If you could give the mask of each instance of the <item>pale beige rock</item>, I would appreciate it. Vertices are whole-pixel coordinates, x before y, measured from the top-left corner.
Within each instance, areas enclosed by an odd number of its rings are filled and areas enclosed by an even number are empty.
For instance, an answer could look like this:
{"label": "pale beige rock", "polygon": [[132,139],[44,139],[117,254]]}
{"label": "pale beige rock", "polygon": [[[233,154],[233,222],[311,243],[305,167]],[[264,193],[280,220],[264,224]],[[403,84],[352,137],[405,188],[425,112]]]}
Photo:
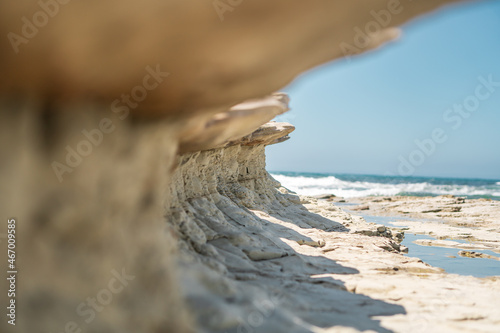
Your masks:
{"label": "pale beige rock", "polygon": [[274,259],[283,257],[286,254],[279,252],[259,251],[254,250],[252,251],[248,251],[247,254],[250,259],[254,261],[257,261]]}
{"label": "pale beige rock", "polygon": [[294,126],[288,123],[269,122],[261,126],[256,130],[249,135],[235,141],[230,142],[225,146],[236,144],[240,144],[245,146],[258,145],[269,145],[279,143],[289,139],[288,133],[289,135],[295,128]]}
{"label": "pale beige rock", "polygon": [[[222,147],[245,142],[245,141],[263,144],[269,144],[273,141],[286,136],[284,135],[285,127],[277,127],[271,124],[258,128],[275,117],[289,110],[288,105],[288,97],[284,94],[275,94],[275,95],[257,100],[248,101],[234,106],[227,111],[218,113],[207,119],[206,123],[201,123],[200,128],[195,131],[191,131],[193,135],[188,135],[184,131],[180,144],[180,153],[204,150]],[[258,136],[262,136],[266,141],[258,142]],[[291,131],[295,128],[288,123],[287,128]],[[274,133],[276,137],[271,136]]]}
{"label": "pale beige rock", "polygon": [[[437,240],[418,240],[418,243],[433,246],[472,249],[486,249],[500,253],[500,202],[491,200],[477,199],[471,200],[453,196],[440,196],[436,197],[393,197],[389,200],[381,200],[375,197],[353,199],[349,200],[364,205],[369,204],[371,208],[369,214],[376,215],[385,215],[408,216],[417,220],[408,221],[403,218],[399,221],[395,221],[392,225],[409,228],[407,232],[411,232],[430,235]],[[452,241],[457,240],[466,240],[468,244]]]}
{"label": "pale beige rock", "polygon": [[474,258],[483,258],[495,260],[500,260],[500,258],[495,256],[493,256],[479,252],[471,251],[459,251],[458,254],[463,257]]}
{"label": "pale beige rock", "polygon": [[[184,116],[222,111],[245,100],[265,96],[284,87],[300,73],[331,60],[358,53],[365,52],[399,36],[398,26],[415,17],[458,0],[427,0],[396,2],[385,0],[364,0],[342,1],[320,0],[303,1],[299,0],[259,0],[226,2],[222,1],[148,0],[137,2],[118,0],[71,2],[60,6],[57,14],[23,41],[15,48],[7,37],[8,33],[16,33],[22,39],[23,17],[30,21],[41,8],[37,1],[20,0],[0,3],[0,35],[4,36],[0,50],[0,91],[4,94],[16,92],[45,99],[64,99],[78,102],[90,94],[104,100],[105,106],[142,83],[146,66],[170,73],[158,87],[150,92],[139,108],[131,110],[136,114]],[[365,31],[367,24],[378,24],[371,11],[377,12],[392,10],[387,26],[374,32],[366,41],[355,43],[358,29]]]}
{"label": "pale beige rock", "polygon": [[422,239],[418,239],[414,241],[415,244],[427,246],[435,246],[447,248],[453,248],[474,249],[491,249],[483,245],[479,244],[468,244],[460,243],[455,241],[447,240],[440,240]]}
{"label": "pale beige rock", "polygon": [[[94,105],[80,105],[82,112],[75,112],[74,108],[52,111],[54,118],[43,118],[36,104],[20,101],[16,103],[1,101],[0,106],[0,150],[2,158],[0,165],[0,183],[6,190],[0,192],[0,210],[3,216],[17,218],[17,245],[16,250],[18,270],[16,302],[17,306],[16,327],[11,327],[3,317],[0,323],[0,332],[64,332],[72,321],[83,332],[153,332],[152,325],[159,332],[191,332],[189,316],[177,286],[175,263],[176,241],[165,228],[164,211],[164,193],[170,179],[169,174],[175,163],[177,129],[169,122],[144,123],[133,127]],[[92,153],[62,175],[61,183],[50,165],[56,161],[65,165],[66,145],[74,149],[86,138],[80,131],[97,129],[104,115],[113,120],[114,132],[104,135],[100,144],[92,147]],[[93,307],[85,302],[90,298],[102,297],[105,301],[111,284],[116,293],[111,293],[112,301],[91,317]],[[121,273],[132,277],[126,285],[115,282],[114,272]],[[6,272],[7,251],[1,250],[0,255],[2,271]],[[8,290],[5,277],[0,282],[0,290]],[[76,311],[83,302],[85,314],[79,315]],[[6,233],[6,223],[2,223],[0,234]],[[0,239],[1,248],[6,248],[6,239]],[[8,298],[2,294],[2,302]]]}

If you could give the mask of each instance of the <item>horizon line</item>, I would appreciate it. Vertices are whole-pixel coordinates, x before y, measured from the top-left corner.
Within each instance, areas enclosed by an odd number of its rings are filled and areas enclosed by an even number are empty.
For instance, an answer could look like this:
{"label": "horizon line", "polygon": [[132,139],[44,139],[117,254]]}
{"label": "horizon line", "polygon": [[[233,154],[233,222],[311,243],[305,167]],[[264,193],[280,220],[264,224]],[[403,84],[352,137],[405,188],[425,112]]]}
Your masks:
{"label": "horizon line", "polygon": [[437,176],[415,175],[408,176],[394,175],[387,175],[368,173],[362,173],[330,172],[326,172],[304,171],[295,171],[273,170],[266,170],[270,173],[300,173],[309,174],[332,175],[351,175],[366,176],[387,177],[410,178],[427,178],[450,179],[475,180],[482,180],[495,181],[500,182],[500,178],[490,178],[470,177],[466,177],[462,176],[458,177],[444,176]]}

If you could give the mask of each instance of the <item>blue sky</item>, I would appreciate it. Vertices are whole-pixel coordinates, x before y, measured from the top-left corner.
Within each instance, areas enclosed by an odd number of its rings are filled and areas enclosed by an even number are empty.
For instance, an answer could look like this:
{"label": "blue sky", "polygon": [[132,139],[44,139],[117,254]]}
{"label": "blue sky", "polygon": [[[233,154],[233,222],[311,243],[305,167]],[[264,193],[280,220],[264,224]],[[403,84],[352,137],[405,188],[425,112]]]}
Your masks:
{"label": "blue sky", "polygon": [[[267,148],[267,169],[273,171],[285,171],[395,175],[403,175],[500,179],[500,86],[494,87],[492,92],[479,87],[484,100],[474,105],[474,97],[477,87],[482,84],[478,77],[500,82],[500,2],[489,1],[480,3],[459,6],[421,18],[404,26],[402,39],[379,50],[346,60],[338,60],[305,73],[283,90],[290,95],[292,111],[276,119],[280,121],[288,121],[297,127],[289,141]],[[452,111],[455,104],[463,107],[465,103],[474,111],[459,113]],[[438,143],[432,136],[434,129],[442,129],[442,134]],[[421,142],[420,148],[414,140]]]}

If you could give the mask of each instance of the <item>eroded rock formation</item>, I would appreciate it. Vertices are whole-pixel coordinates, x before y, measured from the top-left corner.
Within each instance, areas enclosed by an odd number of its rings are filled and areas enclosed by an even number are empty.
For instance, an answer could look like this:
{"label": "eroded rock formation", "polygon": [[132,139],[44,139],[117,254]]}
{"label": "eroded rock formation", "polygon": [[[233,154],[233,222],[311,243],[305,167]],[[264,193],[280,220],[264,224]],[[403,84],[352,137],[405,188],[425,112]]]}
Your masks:
{"label": "eroded rock formation", "polygon": [[[315,327],[326,327],[341,325],[365,329],[380,329],[378,323],[369,319],[373,315],[404,313],[401,307],[350,293],[341,282],[328,278],[314,278],[310,276],[325,273],[350,274],[358,272],[325,257],[296,252],[295,247],[325,248],[325,240],[316,234],[314,230],[323,230],[326,236],[349,230],[343,225],[353,222],[351,217],[332,205],[320,215],[308,211],[297,195],[291,194],[270,176],[265,169],[265,145],[288,134],[294,127],[280,123],[269,123],[262,126],[251,135],[228,147],[182,155],[180,166],[174,174],[167,216],[179,245],[178,261],[182,287],[188,304],[202,332],[308,332]],[[342,310],[343,306],[358,310],[348,313]],[[333,245],[328,238],[328,246]]]}
{"label": "eroded rock formation", "polygon": [[[76,2],[25,0],[0,4],[0,29],[4,44],[0,51],[0,113],[1,157],[0,170],[2,218],[16,217],[17,226],[19,269],[16,328],[0,321],[0,331],[31,332],[187,332],[196,330],[192,316],[208,330],[241,327],[236,318],[272,292],[281,269],[294,275],[289,284],[305,283],[306,288],[316,289],[317,282],[307,278],[309,264],[322,266],[324,260],[295,255],[287,242],[291,240],[312,244],[321,240],[292,233],[289,240],[276,244],[266,229],[283,213],[273,232],[279,232],[280,222],[335,231],[344,227],[306,211],[296,197],[278,192],[264,170],[264,145],[282,141],[293,128],[283,124],[262,125],[288,108],[285,95],[272,94],[305,70],[333,59],[374,48],[398,36],[396,26],[453,0],[400,2],[388,1],[255,1],[233,2],[222,18],[213,1],[193,2],[183,0],[127,2],[113,0]],[[315,301],[280,301],[285,308],[263,324],[272,331],[279,327],[285,331],[298,320],[305,331],[310,325],[329,326],[342,317],[309,316],[328,309],[325,298]],[[373,13],[385,13],[387,20],[361,45],[356,45],[358,30],[378,22]],[[386,304],[377,313],[371,300],[362,317],[402,310]],[[270,284],[263,289],[250,287],[254,270],[269,270],[269,274],[254,281]],[[340,284],[322,280],[353,303],[366,301],[347,297]],[[245,272],[227,271],[237,261],[249,269]],[[217,297],[209,279],[223,279],[214,288],[224,288]],[[262,260],[280,257],[279,263],[271,269]],[[179,293],[179,273],[184,280],[184,292]],[[185,301],[197,312],[190,317]],[[332,210],[332,217],[345,216],[341,211]],[[368,320],[368,328],[377,328],[378,323]],[[231,299],[240,300],[238,307],[231,307]],[[0,259],[6,264],[6,251],[2,251]],[[0,290],[6,290],[6,280],[1,280]],[[313,312],[307,307],[314,302],[317,307]],[[213,317],[213,313],[223,313],[225,318]],[[338,267],[328,261],[324,267]],[[356,46],[346,50],[344,43]]]}

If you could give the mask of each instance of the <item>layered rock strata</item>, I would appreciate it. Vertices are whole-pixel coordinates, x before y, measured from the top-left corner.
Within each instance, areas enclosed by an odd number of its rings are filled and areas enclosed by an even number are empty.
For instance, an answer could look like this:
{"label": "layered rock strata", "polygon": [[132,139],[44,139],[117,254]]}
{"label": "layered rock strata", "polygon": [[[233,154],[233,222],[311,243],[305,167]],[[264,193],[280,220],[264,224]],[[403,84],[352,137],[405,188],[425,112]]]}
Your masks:
{"label": "layered rock strata", "polygon": [[461,332],[465,331],[494,332],[500,319],[496,309],[499,304],[500,279],[481,279],[448,274],[417,259],[404,256],[399,242],[403,236],[384,227],[366,223],[363,218],[348,214],[328,201],[294,195],[284,188],[266,172],[264,145],[275,141],[279,134],[286,135],[292,128],[287,124],[268,123],[249,136],[230,146],[183,155],[170,188],[171,198],[167,218],[171,225],[171,232],[179,243],[178,263],[182,289],[189,308],[197,323],[196,331],[207,332],[417,332],[432,331]]}
{"label": "layered rock strata", "polygon": [[[285,140],[294,127],[288,124],[268,122],[249,135],[244,125],[239,140],[232,133],[222,146],[220,137],[213,141],[214,148],[177,155],[176,129],[168,122],[125,124],[117,123],[114,134],[106,138],[59,183],[50,165],[54,160],[64,161],[53,142],[70,142],[82,123],[98,126],[102,119],[98,110],[81,118],[70,117],[61,124],[55,121],[40,122],[30,106],[10,104],[9,108],[18,112],[2,113],[2,133],[16,144],[16,150],[2,141],[11,158],[2,162],[2,184],[25,184],[14,191],[2,194],[2,211],[17,210],[19,262],[18,330],[23,331],[146,332],[316,332],[320,330],[350,332],[370,330],[379,332],[464,331],[495,332],[499,321],[497,309],[500,287],[498,279],[479,279],[447,274],[416,259],[403,256],[397,240],[360,218],[346,213],[330,202],[291,194],[265,172],[265,145]],[[66,141],[50,138],[55,134],[64,135]],[[2,322],[2,331],[13,331]],[[286,109],[286,104],[278,107],[275,112]]]}
{"label": "layered rock strata", "polygon": [[[181,155],[180,167],[173,176],[170,205],[167,216],[173,227],[172,232],[179,241],[179,260],[182,283],[188,304],[197,318],[201,332],[309,332],[315,328],[343,325],[366,329],[379,327],[376,321],[370,320],[370,316],[404,311],[400,307],[349,293],[343,284],[331,278],[315,278],[311,275],[330,273],[353,274],[358,271],[342,265],[321,255],[308,256],[309,250],[297,252],[296,247],[319,249],[318,253],[327,253],[333,244],[329,239],[327,247],[324,235],[332,235],[349,230],[343,225],[353,219],[333,205],[322,211],[323,215],[313,213],[301,204],[301,199],[280,186],[265,170],[265,145],[284,137],[294,128],[288,124],[268,123],[250,135],[227,147]],[[340,310],[344,306],[359,310],[346,313]],[[388,241],[381,239],[377,241],[381,247]],[[366,306],[362,309],[357,307],[362,303]],[[355,322],[362,322],[360,327]]]}
{"label": "layered rock strata", "polygon": [[[300,273],[308,257],[300,257],[297,267],[288,240],[262,239],[251,233],[268,232],[260,224],[265,216],[253,217],[247,213],[260,206],[262,214],[290,215],[283,221],[304,226],[323,226],[339,230],[343,227],[303,209],[296,197],[278,193],[263,169],[263,145],[285,139],[273,125],[251,132],[288,108],[284,95],[271,95],[303,71],[330,60],[373,49],[398,36],[400,24],[455,0],[425,0],[402,3],[384,0],[342,1],[318,0],[307,2],[295,0],[231,2],[222,8],[219,1],[194,2],[179,0],[130,2],[116,1],[22,1],[0,3],[0,28],[3,38],[0,50],[0,184],[0,210],[4,219],[17,218],[19,272],[16,327],[0,321],[1,332],[175,332],[193,332],[192,315],[208,330],[238,329],[242,306],[231,307],[232,302],[247,304],[252,295],[224,294],[228,285],[214,283],[226,274],[215,245],[233,236],[214,221],[238,233],[230,224],[241,216],[248,224],[232,259],[244,253],[250,270],[262,260],[293,260],[283,270],[298,269],[295,285],[308,274]],[[289,328],[292,322],[300,327],[331,326],[333,321],[343,323],[342,315],[330,319],[325,313],[338,290],[334,282],[333,294],[321,299],[324,288],[310,304],[297,297],[265,325]],[[224,325],[209,322],[212,311],[203,316],[203,305],[191,315],[178,288],[177,262],[189,294],[188,303],[207,302],[208,284],[221,289],[216,306],[229,311]],[[358,31],[378,22],[373,12],[389,19],[361,45],[356,44]],[[402,310],[388,306],[362,308],[367,299],[355,297],[351,304],[361,304],[360,317]],[[296,233],[298,249],[321,249],[323,242],[310,235],[305,238]],[[210,197],[219,211],[212,205],[191,211],[191,203]],[[182,274],[192,266],[188,262],[203,261],[202,273]],[[259,241],[265,251],[242,246],[248,239]],[[323,314],[314,320],[308,317],[309,304]],[[194,219],[192,215],[215,216],[211,223]],[[331,207],[324,211],[332,216],[348,216]],[[333,283],[315,280],[308,288]],[[0,252],[1,263],[7,263],[6,251]],[[389,239],[376,240],[394,249]],[[279,281],[269,272],[267,283]],[[0,289],[7,290],[7,280],[2,279]],[[254,162],[247,161],[244,152],[256,158]],[[342,291],[342,295],[350,303],[352,295]],[[379,327],[371,321],[363,327]],[[354,313],[345,323],[355,322]],[[192,172],[179,175],[190,166]],[[264,295],[255,288],[255,295]]]}
{"label": "layered rock strata", "polygon": [[[270,143],[284,139],[293,127],[286,125],[266,126],[252,134],[256,127],[288,109],[288,98],[281,93],[245,102],[211,118],[197,119],[196,127],[190,122],[166,120],[153,122],[123,120],[107,108],[98,104],[74,105],[69,108],[54,106],[49,110],[41,110],[37,103],[20,99],[3,100],[0,104],[0,123],[2,162],[0,166],[0,181],[6,190],[0,194],[0,212],[17,220],[17,254],[20,274],[17,283],[17,326],[12,328],[5,320],[0,322],[2,332],[13,329],[24,332],[78,330],[86,332],[191,332],[189,316],[177,287],[175,255],[179,244],[165,228],[176,221],[165,221],[166,208],[183,197],[167,196],[174,170],[178,168],[179,154],[189,133],[193,133],[193,147],[201,142],[208,147],[236,146],[237,139],[241,144]],[[0,239],[6,247],[7,228],[5,224]],[[228,129],[212,131],[222,120]],[[8,290],[8,280],[2,279],[0,283],[1,290]],[[1,263],[7,263],[7,251],[1,251]],[[115,284],[119,274],[124,285]],[[190,191],[202,191],[197,186]]]}

